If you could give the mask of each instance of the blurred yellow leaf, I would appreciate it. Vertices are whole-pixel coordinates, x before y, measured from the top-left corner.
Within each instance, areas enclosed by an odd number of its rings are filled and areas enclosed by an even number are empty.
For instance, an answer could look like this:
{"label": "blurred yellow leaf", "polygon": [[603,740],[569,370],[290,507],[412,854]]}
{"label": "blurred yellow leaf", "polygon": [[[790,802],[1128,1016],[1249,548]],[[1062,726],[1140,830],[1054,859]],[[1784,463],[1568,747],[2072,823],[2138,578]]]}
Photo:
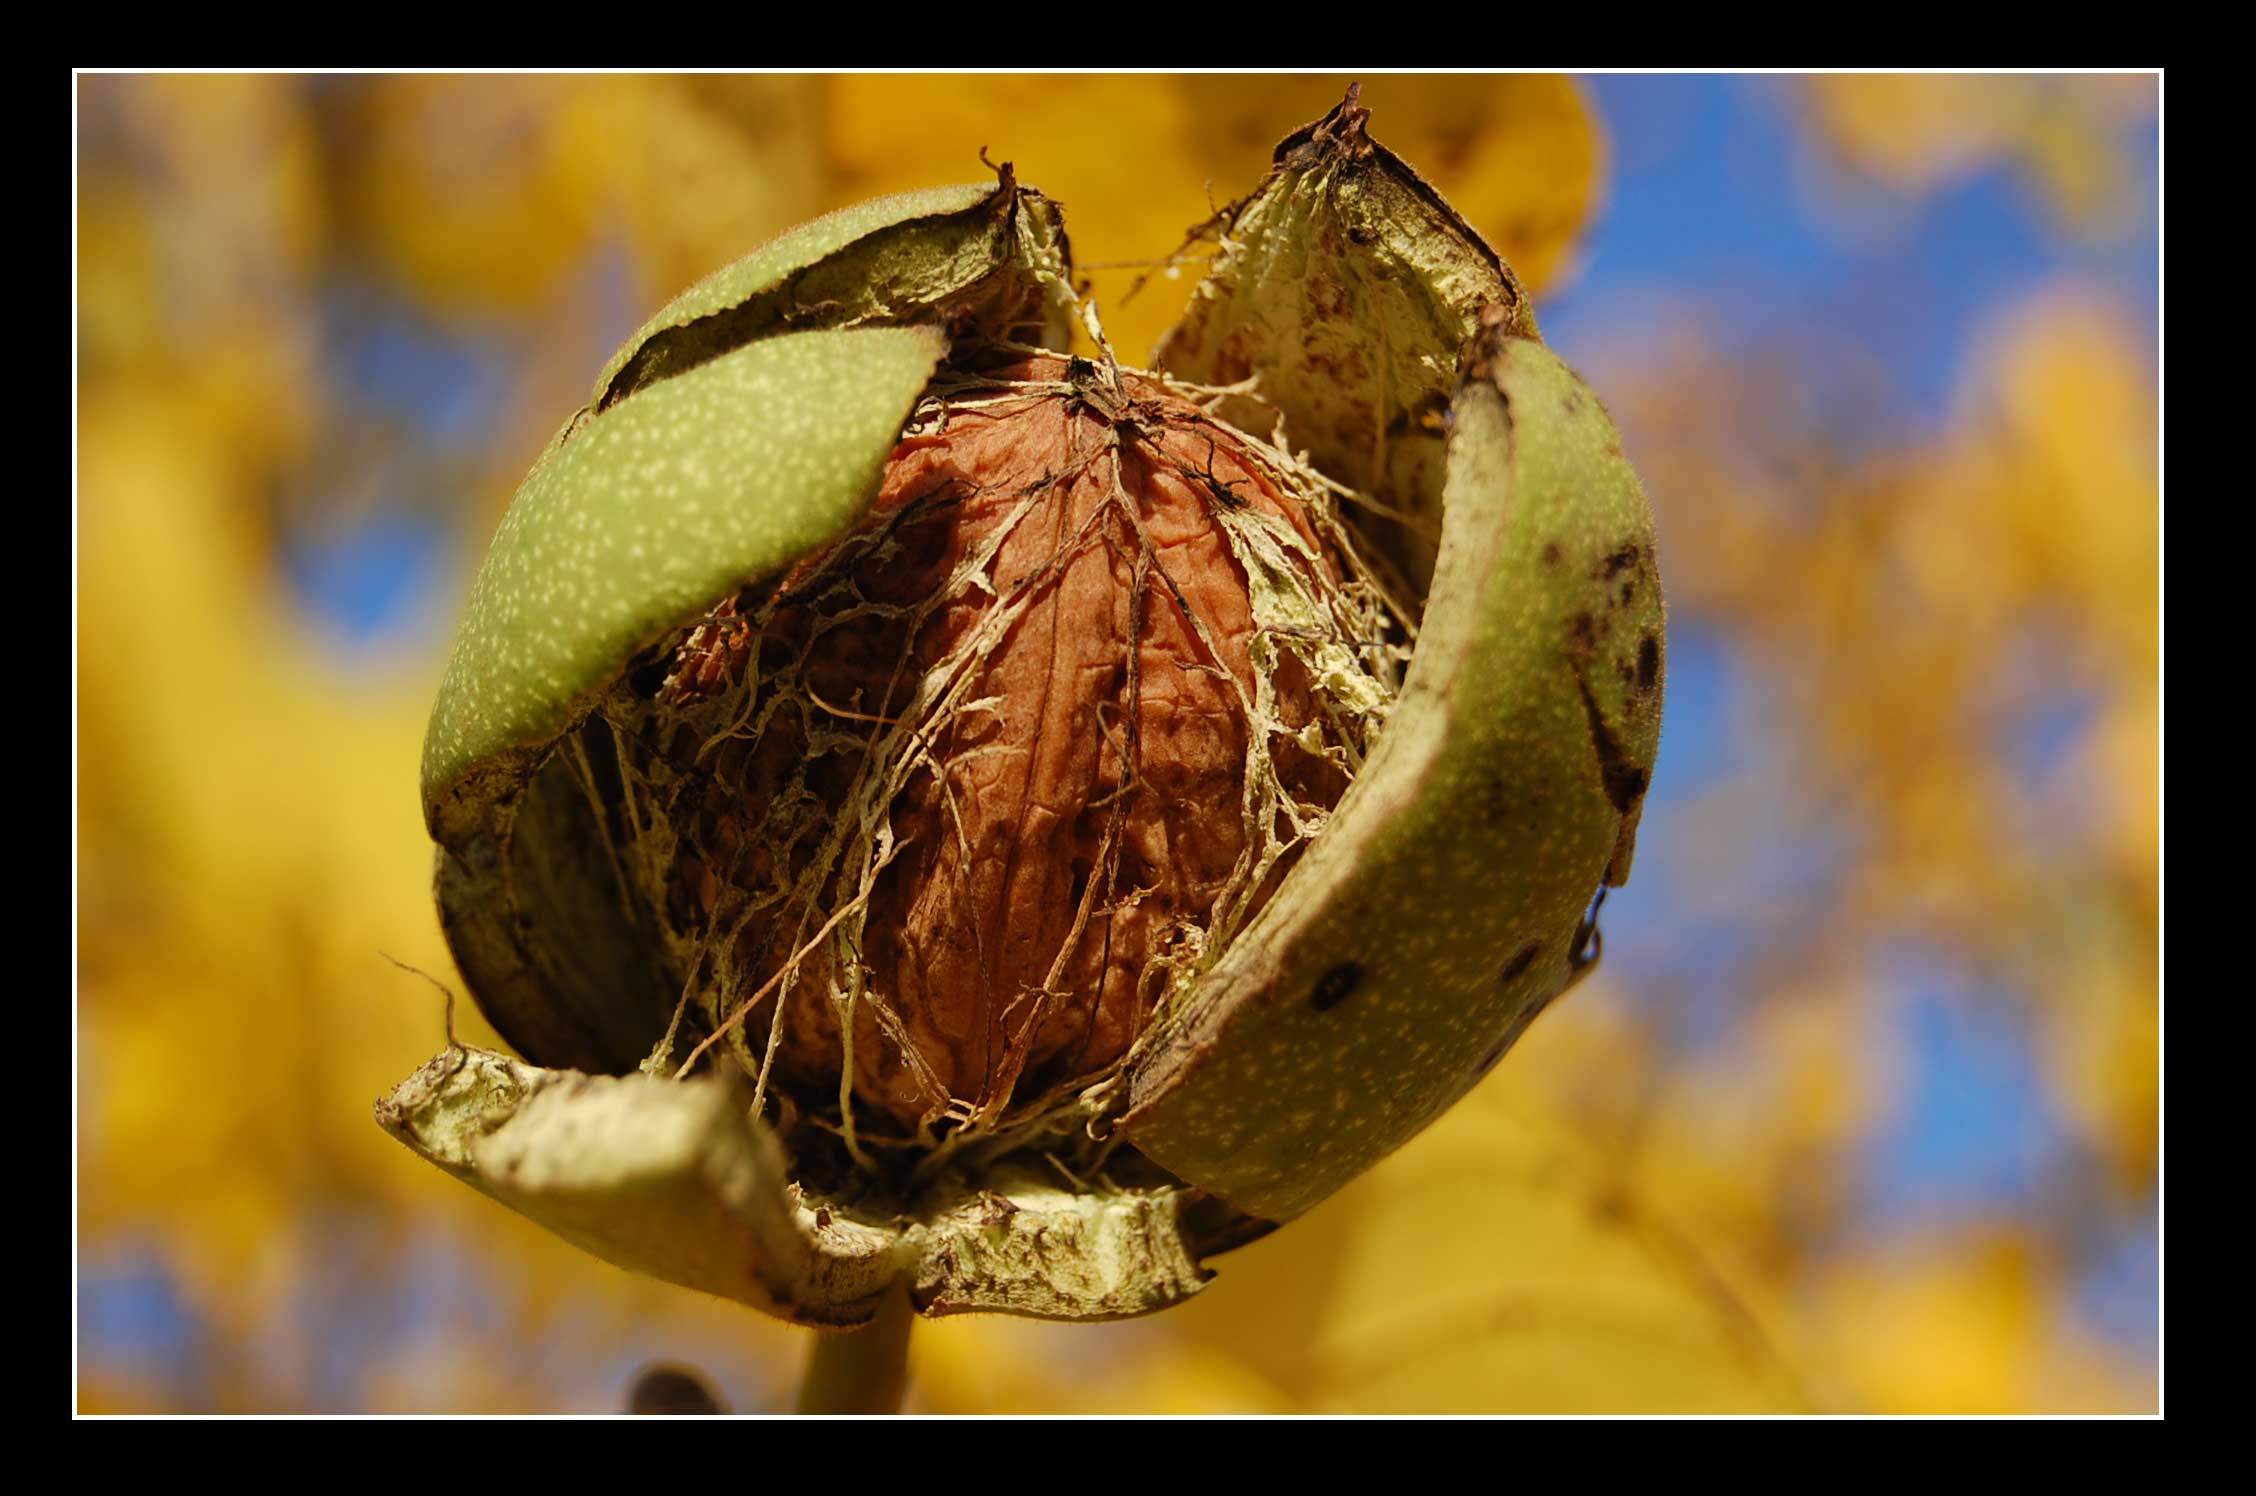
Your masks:
{"label": "blurred yellow leaf", "polygon": [[1674,1233],[1621,1191],[1620,1182],[1566,1141],[1507,1113],[1485,1096],[1475,1098],[1437,1124],[1433,1141],[1357,1187],[1361,1207],[1317,1344],[1324,1407],[1357,1412],[1718,1411],[1784,1410],[1801,1405],[1793,1378],[1736,1296],[1683,1248]]}
{"label": "blurred yellow leaf", "polygon": [[591,102],[615,194],[614,219],[635,249],[642,271],[640,297],[653,306],[795,224],[816,215],[822,209],[820,79],[808,76],[729,75],[708,77],[632,77],[606,80]]}
{"label": "blurred yellow leaf", "polygon": [[602,224],[614,144],[602,100],[602,79],[514,75],[395,75],[358,82],[353,127],[357,154],[344,184],[362,247],[439,310],[524,310],[543,305],[580,261]]}
{"label": "blurred yellow leaf", "polygon": [[194,399],[129,390],[85,403],[81,419],[92,436],[82,471],[81,835],[87,852],[82,947],[89,1131],[102,1145],[84,1157],[88,1224],[162,1218],[204,1288],[252,1297],[306,1198],[361,1155],[364,1100],[432,1036],[430,998],[400,1003],[401,984],[377,953],[388,948],[431,963],[436,946],[423,887],[429,865],[411,795],[398,788],[420,734],[420,689],[336,696],[301,628],[274,594],[224,425]]}
{"label": "blurred yellow leaf", "polygon": [[162,328],[157,249],[149,212],[141,196],[123,182],[82,182],[78,217],[78,327],[80,356],[84,366],[99,368],[130,358],[157,345]]}
{"label": "blurred yellow leaf", "polygon": [[1541,1024],[1500,1072],[1397,1155],[1289,1228],[1219,1260],[1216,1284],[1170,1316],[1170,1328],[1244,1360],[1310,1410],[1363,1413],[1791,1410],[1807,1406],[1807,1395],[1750,1300],[1598,1150],[1572,1136],[1536,1090],[1566,1059],[1541,1039]]}
{"label": "blurred yellow leaf", "polygon": [[2132,175],[2121,133],[2124,126],[2156,111],[2158,80],[2148,75],[1827,74],[1803,80],[1811,120],[1824,144],[1844,163],[1898,193],[1921,196],[1997,162],[2026,172],[2056,215],[2071,227],[2088,230],[2106,226],[2132,208],[2125,194]]}
{"label": "blurred yellow leaf", "polygon": [[1823,1277],[1816,1313],[1839,1334],[1842,1368],[1866,1406],[1885,1413],[2152,1412],[2155,1390],[2107,1370],[2108,1362],[2055,1321],[2059,1285],[2028,1243],[2009,1228],[1974,1229],[1959,1238],[1879,1247],[1848,1259]]}
{"label": "blurred yellow leaf", "polygon": [[1971,488],[1995,518],[1981,528],[1999,564],[2028,568],[2025,586],[2073,603],[2079,627],[2111,655],[2103,665],[2151,678],[2158,645],[2159,528],[2158,431],[2152,369],[2134,348],[2121,311],[2071,286],[2032,296],[2010,310],[1993,329],[1963,401],[1968,437],[1951,477]]}
{"label": "blurred yellow leaf", "polygon": [[920,1323],[913,1340],[910,1411],[957,1415],[1046,1414],[1150,1416],[1283,1413],[1297,1410],[1292,1400],[1249,1367],[1244,1356],[1185,1340],[1166,1331],[1173,1314],[1163,1319],[1107,1325],[1044,1325],[990,1316],[967,1316]]}

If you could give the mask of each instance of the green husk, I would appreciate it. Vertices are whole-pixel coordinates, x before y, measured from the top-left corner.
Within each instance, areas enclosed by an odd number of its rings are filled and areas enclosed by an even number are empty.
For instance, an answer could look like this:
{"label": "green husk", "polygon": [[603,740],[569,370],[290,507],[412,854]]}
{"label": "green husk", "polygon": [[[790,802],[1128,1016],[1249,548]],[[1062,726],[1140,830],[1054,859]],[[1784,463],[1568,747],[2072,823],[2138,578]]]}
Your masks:
{"label": "green husk", "polygon": [[[894,441],[950,356],[1067,343],[1072,277],[1056,207],[1013,180],[885,198],[796,229],[675,299],[620,349],[520,489],[480,577],[426,740],[423,787],[447,939],[483,1010],[525,1060],[452,1047],[378,1105],[386,1129],[433,1162],[606,1259],[808,1324],[858,1325],[905,1279],[920,1310],[1109,1319],[1174,1304],[1206,1281],[1202,1259],[1306,1210],[1412,1136],[1472,1086],[1593,958],[1587,909],[1601,883],[1626,880],[1660,722],[1666,631],[1649,507],[1598,399],[1544,346],[1513,273],[1414,171],[1368,138],[1355,94],[1280,146],[1269,179],[1215,220],[1219,255],[1157,360],[1221,424],[1255,436],[1348,522],[1338,544],[1369,562],[1369,638],[1335,637],[1272,533],[1247,518],[1224,523],[1257,621],[1250,654],[1267,673],[1289,647],[1351,731],[1355,777],[1328,817],[1261,800],[1264,764],[1249,760],[1248,818],[1291,823],[1299,860],[1256,913],[1266,862],[1156,988],[1163,1010],[1118,1075],[972,1147],[934,1147],[918,1171],[867,1172],[849,1133],[821,1159],[791,1156],[743,1078],[717,1066],[677,1080],[638,1070],[680,1010],[645,870],[609,807],[634,801],[636,770],[609,709],[629,669],[715,604],[828,548],[863,520]],[[1264,683],[1248,720],[1274,719]],[[1415,645],[1397,697],[1391,663]]]}

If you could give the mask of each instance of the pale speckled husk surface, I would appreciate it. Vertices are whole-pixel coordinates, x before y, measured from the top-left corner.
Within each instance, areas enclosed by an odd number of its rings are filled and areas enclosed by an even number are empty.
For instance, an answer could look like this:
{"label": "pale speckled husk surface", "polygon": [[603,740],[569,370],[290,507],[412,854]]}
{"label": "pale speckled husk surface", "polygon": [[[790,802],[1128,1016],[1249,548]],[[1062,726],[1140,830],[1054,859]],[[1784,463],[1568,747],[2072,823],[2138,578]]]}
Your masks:
{"label": "pale speckled husk surface", "polygon": [[[864,237],[913,221],[954,217],[992,199],[998,190],[993,182],[932,188],[882,197],[849,206],[789,229],[680,293],[643,324],[607,362],[597,380],[590,403],[599,404],[624,366],[655,336],[737,308],[792,275],[824,261]],[[936,299],[930,287],[925,288],[926,299]]]}
{"label": "pale speckled husk surface", "polygon": [[524,772],[524,754],[545,748],[579,713],[590,688],[615,676],[636,651],[734,586],[781,569],[832,538],[863,511],[897,432],[946,347],[936,327],[902,327],[792,333],[761,340],[637,392],[546,453],[512,502],[481,569],[427,734],[423,775],[432,830],[450,844],[485,810],[478,780]]}
{"label": "pale speckled husk surface", "polygon": [[1125,1131],[1147,1154],[1245,1211],[1279,1221],[1301,1213],[1407,1140],[1484,1076],[1535,1013],[1570,981],[1583,912],[1633,825],[1659,731],[1661,606],[1646,500],[1596,397],[1542,344],[1503,338],[1455,401],[1445,532],[1417,656],[1378,750],[1281,894],[1189,996],[1184,1030],[1137,1073]]}

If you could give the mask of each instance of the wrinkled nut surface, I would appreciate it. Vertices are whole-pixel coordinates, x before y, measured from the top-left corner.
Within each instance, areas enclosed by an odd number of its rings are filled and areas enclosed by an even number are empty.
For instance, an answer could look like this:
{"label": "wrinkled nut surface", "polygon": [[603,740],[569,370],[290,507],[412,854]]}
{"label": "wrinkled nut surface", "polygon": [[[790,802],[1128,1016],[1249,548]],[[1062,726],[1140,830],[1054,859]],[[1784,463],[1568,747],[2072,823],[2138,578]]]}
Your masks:
{"label": "wrinkled nut surface", "polygon": [[482,571],[426,740],[423,784],[443,929],[481,1009],[524,1058],[451,1048],[378,1105],[379,1121],[425,1158],[609,1260],[813,1325],[858,1324],[903,1279],[920,1309],[1095,1319],[1151,1312],[1198,1290],[1209,1258],[1311,1208],[1453,1104],[1595,957],[1591,896],[1627,878],[1661,715],[1666,626],[1649,507],[1598,399],[1543,344],[1511,272],[1409,167],[1371,139],[1355,92],[1283,142],[1267,180],[1208,224],[1212,265],[1149,375],[1066,355],[1080,308],[1058,207],[1013,178],[874,201],[796,229],[675,299],[622,348],[523,484]]}
{"label": "wrinkled nut surface", "polygon": [[[1147,378],[1051,357],[991,367],[928,402],[890,458],[871,512],[852,534],[757,597],[728,598],[636,673],[606,709],[628,744],[628,783],[666,822],[647,838],[646,893],[666,913],[673,977],[699,991],[753,993],[745,1068],[810,1112],[838,1107],[842,1073],[883,1134],[937,1141],[937,1128],[981,1129],[1074,1096],[1115,1070],[1155,1017],[1168,976],[1253,915],[1346,785],[1391,690],[1385,653],[1340,651],[1338,634],[1370,624],[1370,603],[1340,581],[1350,556],[1321,537],[1294,477],[1200,408]],[[1326,636],[1260,638],[1254,574],[1336,615]]]}

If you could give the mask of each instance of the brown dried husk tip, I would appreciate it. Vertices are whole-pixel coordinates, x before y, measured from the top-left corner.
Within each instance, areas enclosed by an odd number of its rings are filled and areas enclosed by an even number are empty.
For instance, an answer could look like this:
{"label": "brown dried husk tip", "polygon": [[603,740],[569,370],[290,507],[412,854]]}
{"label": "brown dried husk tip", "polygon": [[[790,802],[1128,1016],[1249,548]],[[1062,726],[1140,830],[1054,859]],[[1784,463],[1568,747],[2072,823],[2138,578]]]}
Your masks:
{"label": "brown dried husk tip", "polygon": [[865,522],[778,580],[734,595],[639,659],[574,741],[573,758],[623,876],[656,925],[681,1004],[647,1070],[685,1073],[719,1048],[754,1079],[755,1108],[781,1125],[798,1156],[883,1174],[1032,1144],[1095,1168],[1130,1056],[1164,1036],[1178,990],[1255,915],[1360,769],[1398,690],[1412,630],[1397,587],[1357,549],[1326,481],[1284,451],[1219,419],[1221,393],[1034,350],[992,351],[942,371],[902,435]]}

